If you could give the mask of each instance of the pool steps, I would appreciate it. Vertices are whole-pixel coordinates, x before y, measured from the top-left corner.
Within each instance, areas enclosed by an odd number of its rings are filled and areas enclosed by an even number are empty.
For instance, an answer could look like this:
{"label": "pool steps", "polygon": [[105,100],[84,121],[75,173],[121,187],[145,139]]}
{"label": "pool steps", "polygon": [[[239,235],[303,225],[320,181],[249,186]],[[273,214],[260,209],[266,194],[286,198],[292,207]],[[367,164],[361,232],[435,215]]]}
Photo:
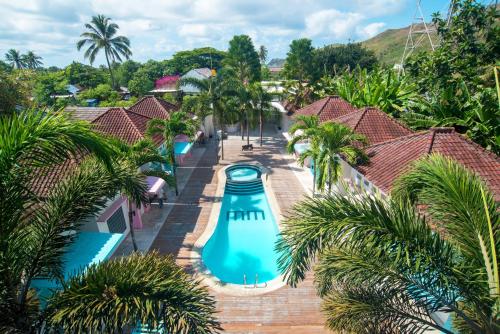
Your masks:
{"label": "pool steps", "polygon": [[244,195],[250,195],[260,193],[264,191],[262,180],[259,178],[254,180],[248,181],[233,181],[227,180],[226,183],[225,191],[227,194]]}
{"label": "pool steps", "polygon": [[259,216],[262,217],[262,220],[265,220],[265,215],[264,211],[260,210],[255,210],[235,211],[231,211],[231,210],[226,212],[226,220],[230,221],[229,220],[232,214],[232,219],[237,220],[240,216],[242,220],[249,220],[251,219],[251,215],[253,212],[254,220],[258,220]]}

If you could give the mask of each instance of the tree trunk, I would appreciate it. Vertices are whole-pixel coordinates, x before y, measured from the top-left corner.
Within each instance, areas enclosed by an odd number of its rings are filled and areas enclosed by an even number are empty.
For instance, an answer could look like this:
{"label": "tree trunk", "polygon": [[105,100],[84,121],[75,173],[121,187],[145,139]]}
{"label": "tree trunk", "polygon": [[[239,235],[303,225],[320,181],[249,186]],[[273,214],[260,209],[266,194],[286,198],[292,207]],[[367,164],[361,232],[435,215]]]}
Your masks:
{"label": "tree trunk", "polygon": [[110,71],[110,76],[113,89],[115,89],[116,88],[115,83],[114,77],[111,66],[110,64],[107,50],[105,50],[105,54],[108,67],[109,73]]}
{"label": "tree trunk", "polygon": [[315,195],[316,181],[316,166],[314,160],[313,161],[313,184],[312,197],[316,196]]}
{"label": "tree trunk", "polygon": [[332,183],[332,179],[331,166],[329,163],[328,170],[328,178],[329,184],[328,189],[329,195],[331,195]]}
{"label": "tree trunk", "polygon": [[242,142],[244,139],[244,121],[242,118],[240,121],[240,130]]}
{"label": "tree trunk", "polygon": [[136,242],[134,229],[133,222],[134,211],[132,209],[132,203],[130,199],[128,199],[128,215],[129,219],[130,233],[132,241],[134,252],[136,252],[138,251],[138,247]]}
{"label": "tree trunk", "polygon": [[250,144],[249,139],[249,126],[248,111],[246,113],[246,124],[247,140],[247,145],[249,145]]}
{"label": "tree trunk", "polygon": [[263,120],[262,109],[260,109],[259,119],[260,133],[260,146],[262,146],[263,142]]}

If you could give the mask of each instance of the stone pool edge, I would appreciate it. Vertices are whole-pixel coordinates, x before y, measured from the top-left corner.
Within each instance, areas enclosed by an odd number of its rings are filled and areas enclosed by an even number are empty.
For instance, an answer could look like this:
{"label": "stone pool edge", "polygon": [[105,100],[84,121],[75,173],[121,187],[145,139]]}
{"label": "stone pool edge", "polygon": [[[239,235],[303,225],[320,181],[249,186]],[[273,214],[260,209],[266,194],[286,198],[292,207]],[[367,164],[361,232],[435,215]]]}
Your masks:
{"label": "stone pool edge", "polygon": [[[211,274],[210,270],[203,264],[202,257],[202,252],[203,248],[214,232],[218,222],[226,180],[226,169],[233,164],[220,168],[217,174],[217,187],[215,196],[216,200],[213,205],[210,214],[207,226],[201,236],[196,240],[190,253],[190,261],[195,271],[203,283],[216,292],[236,296],[253,296],[265,294],[278,289],[286,285],[283,274],[268,282],[265,287],[255,287],[251,284],[246,286],[223,282],[215,276]],[[263,184],[265,193],[279,230],[281,232],[281,225],[282,215],[274,192],[268,177],[269,173],[269,169],[258,163],[252,165],[260,166],[262,173],[261,177]]]}

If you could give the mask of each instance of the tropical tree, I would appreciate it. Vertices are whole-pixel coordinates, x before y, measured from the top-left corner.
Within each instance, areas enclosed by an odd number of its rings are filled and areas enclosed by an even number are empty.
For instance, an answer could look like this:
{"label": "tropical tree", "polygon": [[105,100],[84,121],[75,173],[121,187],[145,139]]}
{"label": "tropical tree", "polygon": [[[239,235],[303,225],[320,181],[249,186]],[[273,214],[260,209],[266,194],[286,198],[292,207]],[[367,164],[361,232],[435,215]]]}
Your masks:
{"label": "tropical tree", "polygon": [[[287,148],[290,153],[294,152],[294,148],[295,144],[301,141],[308,141],[311,146],[299,156],[299,163],[303,165],[307,157],[313,160],[313,175],[314,179],[313,192],[314,194],[314,187],[317,183],[318,190],[323,191],[328,183],[328,192],[331,193],[333,183],[337,182],[341,174],[342,170],[341,158],[351,164],[355,164],[366,160],[367,158],[360,144],[366,144],[366,138],[362,135],[356,134],[349,128],[341,124],[330,122],[325,122],[320,124],[316,116],[299,116],[296,123],[289,130],[293,137],[289,143]],[[298,130],[301,130],[299,134],[296,134]]]}
{"label": "tropical tree", "polygon": [[[164,163],[169,163],[167,159],[159,153],[157,148],[152,141],[146,139],[138,141],[132,145],[128,145],[116,139],[110,139],[119,153],[117,160],[121,167],[130,169],[131,173],[135,178],[134,170],[145,179],[148,175],[161,178],[170,186],[174,186],[174,180],[172,176],[160,169],[150,168],[151,165],[156,165]],[[134,251],[138,251],[138,247],[136,241],[133,223],[133,219],[135,212],[134,208],[139,209],[146,201],[145,192],[138,192],[133,182],[125,182],[119,190],[128,200],[128,214],[130,225],[130,232]]]}
{"label": "tropical tree", "polygon": [[6,61],[13,67],[11,68],[21,69],[26,67],[25,61],[23,57],[19,51],[14,49],[9,49],[5,56]]}
{"label": "tropical tree", "polygon": [[314,59],[312,41],[306,38],[295,40],[294,39],[290,45],[290,49],[287,55],[284,67],[284,73],[287,79],[298,80],[300,83],[311,80],[315,75]]}
{"label": "tropical tree", "polygon": [[226,57],[224,61],[225,65],[232,69],[241,83],[246,85],[251,82],[259,81],[261,78],[261,69],[259,55],[256,50],[250,37],[246,35],[238,35],[233,37],[229,43],[229,48]]}
{"label": "tropical tree", "polygon": [[70,332],[88,332],[111,333],[122,332],[128,328],[135,328],[139,323],[142,329],[153,329],[170,333],[213,333],[218,331],[220,327],[214,315],[215,301],[209,294],[207,288],[202,286],[181,268],[177,266],[172,258],[160,256],[156,251],[144,255],[139,253],[89,266],[85,271],[71,278],[64,286],[62,291],[54,295],[49,304],[48,315],[48,322],[53,326],[61,327]]}
{"label": "tropical tree", "polygon": [[[88,276],[82,273],[68,282],[63,282],[63,256],[69,244],[73,241],[80,222],[104,208],[108,199],[114,197],[120,189],[126,187],[135,198],[142,197],[146,190],[144,178],[135,167],[120,162],[115,152],[116,148],[104,138],[92,131],[89,123],[67,120],[63,114],[26,111],[0,117],[0,224],[2,231],[0,238],[0,326],[1,332],[35,332],[43,324],[87,331],[99,331],[102,327],[93,327],[97,322],[100,326],[102,318],[111,319],[115,316],[125,319],[139,319],[154,323],[162,323],[167,328],[177,328],[179,332],[207,332],[215,329],[216,324],[208,313],[214,313],[213,303],[204,290],[178,272],[175,268],[171,260],[153,255],[139,259],[135,257],[92,266]],[[63,313],[69,310],[75,311],[79,302],[74,300],[76,283],[81,278],[86,282],[98,272],[99,282],[93,281],[89,284],[94,289],[93,301],[107,306],[100,309],[87,309],[88,313]],[[63,293],[48,301],[45,312],[40,311],[40,297],[30,285],[35,277],[43,277],[61,283],[64,288]],[[63,171],[62,179],[53,178],[49,189],[39,189],[33,185],[38,178],[55,170]],[[160,298],[162,305],[169,305],[166,311],[153,314],[148,306],[154,298]],[[122,280],[124,273],[141,272],[144,276],[135,276],[135,281],[128,278]],[[126,300],[134,303],[133,315],[126,312],[132,308],[129,303],[124,309],[119,306]],[[153,276],[169,277],[167,284],[152,280]],[[136,284],[155,291],[155,295],[138,289]],[[104,330],[114,331],[116,323],[109,323]],[[140,272],[142,263],[154,262],[159,266],[144,266]],[[78,289],[84,295],[90,303],[90,295],[82,289]],[[76,304],[69,304],[67,299],[59,302],[69,295]],[[197,310],[187,314],[181,310]],[[123,290],[127,292],[126,297],[122,295]],[[75,166],[75,159],[81,162]]]}
{"label": "tropical tree", "polygon": [[267,48],[263,45],[261,45],[258,52],[259,58],[262,65],[265,65],[267,59],[268,53],[268,52]]}
{"label": "tropical tree", "polygon": [[422,98],[418,91],[417,86],[412,82],[410,78],[402,76],[398,77],[396,73],[392,70],[379,69],[368,72],[367,69],[358,68],[352,71],[346,71],[335,77],[324,77],[315,85],[314,90],[319,97],[334,95],[338,95],[350,103],[357,107],[366,107],[370,106],[379,108],[383,111],[396,117],[398,117],[408,110],[421,107],[422,102]]}
{"label": "tropical tree", "polygon": [[27,54],[23,55],[22,58],[23,62],[24,62],[26,67],[30,69],[35,69],[39,68],[43,65],[42,58],[42,57],[37,55],[32,51],[28,51]]}
{"label": "tropical tree", "polygon": [[[207,79],[187,78],[182,78],[178,83],[179,86],[190,85],[198,89],[200,93],[196,95],[192,101],[187,103],[186,107],[184,107],[198,115],[199,112],[202,116],[208,115],[208,113],[212,114],[219,124],[222,135],[221,136],[221,158],[224,159],[224,144],[225,114],[227,107],[227,98],[236,94],[234,88],[239,84],[231,73],[226,69],[222,69],[216,76],[212,76]],[[201,116],[200,119],[204,120]]]}
{"label": "tropical tree", "polygon": [[254,110],[258,112],[259,118],[259,128],[260,146],[262,146],[263,140],[263,124],[264,120],[265,112],[271,108],[271,104],[272,98],[271,94],[267,93],[260,83],[253,83],[249,88],[250,96],[252,105]]}
{"label": "tropical tree", "polygon": [[154,119],[149,122],[147,132],[149,136],[158,135],[162,135],[164,140],[164,144],[166,151],[166,158],[170,166],[174,182],[175,192],[178,196],[178,188],[176,171],[175,150],[175,137],[182,134],[194,137],[198,125],[196,121],[189,117],[186,113],[179,111],[176,112],[172,113],[168,119]]}
{"label": "tropical tree", "polygon": [[384,200],[378,196],[351,193],[346,195],[334,194],[326,198],[309,198],[296,205],[283,225],[282,237],[277,246],[281,253],[279,265],[292,287],[302,280],[314,265],[318,292],[323,299],[323,311],[327,318],[327,326],[333,330],[362,333],[396,333],[404,332],[419,333],[432,329],[451,334],[451,330],[435,319],[434,312],[444,312],[452,315],[455,329],[462,333],[500,333],[500,290],[498,263],[500,210],[491,192],[478,176],[450,159],[435,154],[416,162],[412,169],[397,182],[391,198]]}
{"label": "tropical tree", "polygon": [[128,38],[124,36],[116,36],[119,26],[115,23],[110,22],[111,19],[106,17],[103,15],[92,16],[92,19],[90,23],[84,24],[87,31],[81,34],[82,39],[77,42],[77,48],[79,52],[86,44],[88,47],[83,56],[89,60],[92,65],[97,55],[101,50],[104,51],[105,56],[113,87],[116,86],[112,69],[111,63],[116,62],[121,62],[124,56],[127,60],[132,54],[130,47],[130,42]]}

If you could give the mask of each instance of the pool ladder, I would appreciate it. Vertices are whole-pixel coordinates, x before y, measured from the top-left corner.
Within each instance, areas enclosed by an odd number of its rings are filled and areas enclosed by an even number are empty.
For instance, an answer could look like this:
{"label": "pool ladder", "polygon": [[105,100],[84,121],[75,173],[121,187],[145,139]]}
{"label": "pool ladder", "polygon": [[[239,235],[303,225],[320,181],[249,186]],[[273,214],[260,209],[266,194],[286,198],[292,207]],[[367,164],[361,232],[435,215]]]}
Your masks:
{"label": "pool ladder", "polygon": [[[255,275],[255,279],[254,283],[253,288],[257,288],[259,287],[258,284],[258,274]],[[243,278],[244,286],[246,287],[250,287],[248,286],[247,285],[247,278],[246,274],[243,274]],[[262,286],[263,287],[267,287],[267,282]]]}

